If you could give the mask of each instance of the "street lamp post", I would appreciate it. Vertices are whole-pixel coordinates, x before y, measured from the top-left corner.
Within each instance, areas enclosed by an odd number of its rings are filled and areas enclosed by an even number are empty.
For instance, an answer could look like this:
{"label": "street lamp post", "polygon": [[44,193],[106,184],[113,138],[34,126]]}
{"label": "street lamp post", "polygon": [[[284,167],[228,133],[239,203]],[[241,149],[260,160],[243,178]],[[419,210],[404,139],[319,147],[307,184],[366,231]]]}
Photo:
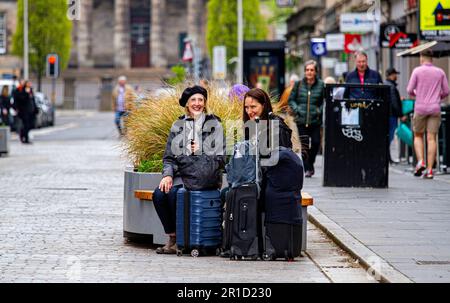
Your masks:
{"label": "street lamp post", "polygon": [[29,79],[29,50],[28,29],[28,4],[28,0],[24,0],[24,28],[24,34],[23,32],[24,40],[24,79]]}
{"label": "street lamp post", "polygon": [[243,13],[242,0],[238,0],[238,12],[237,10],[238,16],[238,55],[237,74],[237,83],[242,84],[243,82]]}

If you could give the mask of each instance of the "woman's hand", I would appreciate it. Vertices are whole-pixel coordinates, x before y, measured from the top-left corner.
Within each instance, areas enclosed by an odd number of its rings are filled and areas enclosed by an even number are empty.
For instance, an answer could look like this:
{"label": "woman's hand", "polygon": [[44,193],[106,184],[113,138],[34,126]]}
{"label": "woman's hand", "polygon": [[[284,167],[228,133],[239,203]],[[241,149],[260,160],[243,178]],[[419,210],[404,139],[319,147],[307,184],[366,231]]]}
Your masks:
{"label": "woman's hand", "polygon": [[167,193],[170,191],[173,186],[173,178],[171,176],[167,176],[163,178],[160,183],[159,188],[162,192]]}

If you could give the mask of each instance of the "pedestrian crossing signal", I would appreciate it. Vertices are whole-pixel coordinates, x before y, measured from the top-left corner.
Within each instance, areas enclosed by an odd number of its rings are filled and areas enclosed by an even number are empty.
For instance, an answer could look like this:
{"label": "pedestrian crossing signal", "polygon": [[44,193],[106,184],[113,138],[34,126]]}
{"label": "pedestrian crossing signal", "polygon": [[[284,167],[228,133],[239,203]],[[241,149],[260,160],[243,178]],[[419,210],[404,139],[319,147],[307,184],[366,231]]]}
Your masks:
{"label": "pedestrian crossing signal", "polygon": [[47,77],[52,78],[57,78],[59,75],[59,60],[58,55],[54,54],[49,54],[47,57],[47,67],[46,71]]}

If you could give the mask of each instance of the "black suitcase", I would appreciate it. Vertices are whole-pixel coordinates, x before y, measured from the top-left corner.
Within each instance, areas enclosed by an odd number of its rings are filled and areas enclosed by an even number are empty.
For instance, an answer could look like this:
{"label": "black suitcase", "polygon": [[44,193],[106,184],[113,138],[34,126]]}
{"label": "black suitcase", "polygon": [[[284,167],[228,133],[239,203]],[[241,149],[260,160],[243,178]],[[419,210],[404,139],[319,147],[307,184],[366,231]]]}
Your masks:
{"label": "black suitcase", "polygon": [[301,207],[299,203],[301,200],[301,189],[303,185],[303,165],[299,157],[289,149],[280,149],[279,160],[276,166],[268,168],[264,185],[265,201],[265,228],[263,260],[274,260],[278,258],[283,258],[286,260],[292,260],[301,255],[302,231],[302,221]]}
{"label": "black suitcase", "polygon": [[245,259],[256,260],[261,257],[262,247],[261,234],[262,236],[261,214],[258,201],[258,194],[259,190],[257,184],[245,184],[233,189],[230,189],[226,196],[225,230],[224,231],[224,245],[223,250],[230,250],[230,259]]}
{"label": "black suitcase", "polygon": [[302,225],[278,223],[267,223],[265,226],[264,253],[262,258],[266,261],[275,260],[278,258],[283,258],[288,261],[290,261],[301,255],[302,231]]}

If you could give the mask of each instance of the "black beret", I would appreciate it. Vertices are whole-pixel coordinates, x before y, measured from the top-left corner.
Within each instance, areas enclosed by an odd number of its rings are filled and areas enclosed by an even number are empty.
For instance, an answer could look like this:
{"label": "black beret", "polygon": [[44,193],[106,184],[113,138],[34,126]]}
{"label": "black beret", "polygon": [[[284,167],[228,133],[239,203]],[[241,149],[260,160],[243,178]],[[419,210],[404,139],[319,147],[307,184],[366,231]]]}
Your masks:
{"label": "black beret", "polygon": [[190,97],[196,94],[202,94],[204,97],[206,101],[207,99],[207,90],[201,86],[195,85],[196,86],[186,88],[183,92],[181,97],[179,100],[179,104],[183,107],[185,107]]}

